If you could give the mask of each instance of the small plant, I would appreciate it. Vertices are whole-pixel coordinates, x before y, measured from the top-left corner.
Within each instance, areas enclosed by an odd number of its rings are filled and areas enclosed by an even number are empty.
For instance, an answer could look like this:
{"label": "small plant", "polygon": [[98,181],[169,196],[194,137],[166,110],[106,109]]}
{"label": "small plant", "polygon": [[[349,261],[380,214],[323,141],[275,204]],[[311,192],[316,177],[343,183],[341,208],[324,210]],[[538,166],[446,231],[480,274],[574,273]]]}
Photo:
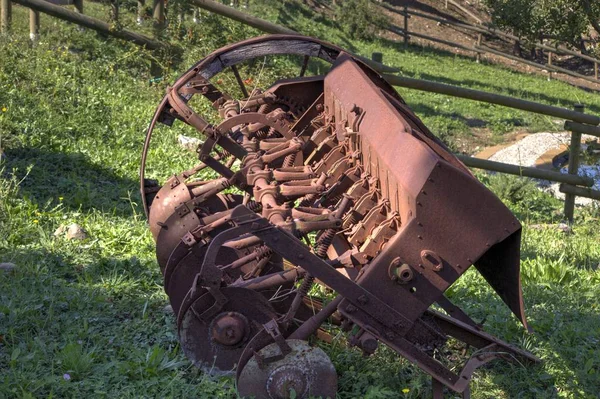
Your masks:
{"label": "small plant", "polygon": [[75,343],[68,343],[59,354],[59,358],[61,362],[64,373],[64,380],[77,379],[82,379],[90,373],[94,360],[94,351],[85,352],[81,344]]}

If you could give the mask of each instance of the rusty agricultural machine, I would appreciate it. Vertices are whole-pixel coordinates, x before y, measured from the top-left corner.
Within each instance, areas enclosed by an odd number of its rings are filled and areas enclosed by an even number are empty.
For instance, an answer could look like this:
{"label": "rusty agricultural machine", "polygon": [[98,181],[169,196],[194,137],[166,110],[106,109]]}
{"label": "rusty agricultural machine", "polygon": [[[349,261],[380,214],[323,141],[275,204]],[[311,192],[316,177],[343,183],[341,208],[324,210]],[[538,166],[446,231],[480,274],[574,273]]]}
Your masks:
{"label": "rusty agricultural machine", "polygon": [[[533,356],[483,332],[480,326],[444,296],[444,292],[473,264],[526,328],[519,273],[520,224],[506,207],[470,173],[425,126],[390,85],[364,63],[332,45],[308,37],[275,35],[256,38],[221,48],[193,66],[167,92],[150,125],[143,152],[141,188],[165,288],[176,315],[181,345],[191,362],[214,373],[236,372],[238,391],[242,397],[277,398],[320,396],[335,398],[338,380],[333,364],[323,350],[307,343],[312,336],[328,339],[325,327],[347,332],[347,343],[370,355],[383,343],[433,376],[433,397],[442,398],[444,386],[468,398],[470,378],[475,369],[497,358],[539,361]],[[197,149],[200,163],[188,170],[178,171],[161,187],[144,178],[151,137],[157,123],[171,126],[176,119],[194,127],[205,140]],[[292,55],[303,59],[298,78],[279,80],[266,89],[248,91],[236,65],[276,55]],[[464,342],[473,352],[458,374],[437,359],[449,337]],[[215,83],[222,72],[232,71],[244,98],[235,100]],[[221,121],[212,123],[191,105],[194,95],[202,95],[217,112]],[[331,65],[325,75],[304,76],[312,57]],[[216,178],[204,181],[196,176],[211,171]],[[320,297],[309,295],[320,284]],[[445,312],[429,309],[434,303]]]}

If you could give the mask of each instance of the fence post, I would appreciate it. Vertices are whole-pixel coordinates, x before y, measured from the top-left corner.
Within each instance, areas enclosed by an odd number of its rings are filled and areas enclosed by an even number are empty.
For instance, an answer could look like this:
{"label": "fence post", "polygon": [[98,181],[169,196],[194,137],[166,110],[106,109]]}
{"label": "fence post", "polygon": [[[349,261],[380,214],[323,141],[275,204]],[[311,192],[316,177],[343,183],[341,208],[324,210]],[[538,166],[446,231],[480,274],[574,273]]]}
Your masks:
{"label": "fence post", "polygon": [[165,25],[165,0],[154,0],[153,7],[154,31],[155,37],[159,37],[164,29]]}
{"label": "fence post", "polygon": [[140,26],[143,22],[145,1],[143,0],[137,0],[137,12],[136,23]]}
{"label": "fence post", "polygon": [[12,14],[12,4],[10,0],[0,0],[0,33],[8,33],[10,29]]}
{"label": "fence post", "polygon": [[598,62],[594,62],[594,71],[595,79],[599,80],[598,79]]}
{"label": "fence post", "polygon": [[409,16],[408,12],[408,8],[407,4],[404,4],[404,35],[403,39],[404,41],[404,45],[407,46],[408,44],[409,39],[408,32],[408,20]]}
{"label": "fence post", "polygon": [[75,9],[78,13],[82,14],[84,13],[83,6],[83,0],[74,0],[73,2]]}
{"label": "fence post", "polygon": [[[572,175],[577,175],[579,167],[579,160],[581,145],[581,132],[571,132],[571,141],[569,151],[569,156],[568,173]],[[564,215],[568,222],[572,223],[574,216],[575,195],[570,193],[565,193]],[[584,113],[584,105],[580,104],[576,104],[573,109],[577,112]]]}
{"label": "fence post", "polygon": [[373,52],[371,58],[374,61],[379,63],[383,63],[383,54],[379,52]]}
{"label": "fence post", "polygon": [[119,26],[119,0],[111,0],[110,3],[110,20],[114,25],[117,30]]}
{"label": "fence post", "polygon": [[40,15],[39,11],[38,11],[31,9],[29,10],[30,20],[30,39],[32,43],[36,43],[39,39],[40,19]]}
{"label": "fence post", "polygon": [[[483,34],[479,33],[477,39],[477,47],[478,49],[481,45],[482,41],[482,35]],[[481,52],[478,50],[476,54],[476,62],[479,63],[481,58]]]}
{"label": "fence post", "polygon": [[551,69],[552,65],[552,52],[548,51],[548,56],[547,65],[549,66],[548,73],[548,79],[549,81],[552,77],[552,73]]}

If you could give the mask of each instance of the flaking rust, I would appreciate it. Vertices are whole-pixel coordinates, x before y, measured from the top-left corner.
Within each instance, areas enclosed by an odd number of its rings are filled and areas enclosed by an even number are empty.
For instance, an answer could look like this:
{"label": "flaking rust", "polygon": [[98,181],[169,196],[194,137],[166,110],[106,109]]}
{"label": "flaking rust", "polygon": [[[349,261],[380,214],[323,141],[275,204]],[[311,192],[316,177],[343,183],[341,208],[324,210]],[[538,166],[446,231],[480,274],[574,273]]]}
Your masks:
{"label": "flaking rust", "polygon": [[[390,85],[368,66],[334,46],[308,37],[274,35],[256,38],[221,48],[196,64],[169,88],[151,123],[143,151],[140,186],[164,279],[164,286],[177,317],[180,339],[186,355],[198,366],[217,373],[236,372],[239,394],[264,398],[335,396],[338,380],[332,363],[323,351],[308,344],[309,337],[331,339],[326,330],[346,331],[348,344],[371,356],[384,343],[433,377],[433,397],[442,398],[444,387],[469,397],[469,382],[475,369],[499,357],[538,362],[536,357],[488,334],[443,293],[473,264],[527,329],[519,276],[520,225],[510,211],[429,131]],[[160,123],[170,126],[177,120],[196,128],[204,141],[198,149],[198,164],[171,176],[161,188],[144,178],[153,129]],[[276,55],[293,55],[301,59],[297,78],[279,80],[269,88],[248,90],[237,66]],[[458,374],[437,360],[450,336],[474,349]],[[222,121],[212,124],[191,106],[190,98],[201,95],[217,110]],[[236,99],[218,87],[219,74],[232,71],[245,98]],[[304,77],[312,57],[332,65],[324,75]],[[320,298],[308,296],[315,283],[325,285],[330,295]],[[202,171],[210,169],[221,177],[206,181],[197,178]],[[436,303],[445,313],[430,309]]]}

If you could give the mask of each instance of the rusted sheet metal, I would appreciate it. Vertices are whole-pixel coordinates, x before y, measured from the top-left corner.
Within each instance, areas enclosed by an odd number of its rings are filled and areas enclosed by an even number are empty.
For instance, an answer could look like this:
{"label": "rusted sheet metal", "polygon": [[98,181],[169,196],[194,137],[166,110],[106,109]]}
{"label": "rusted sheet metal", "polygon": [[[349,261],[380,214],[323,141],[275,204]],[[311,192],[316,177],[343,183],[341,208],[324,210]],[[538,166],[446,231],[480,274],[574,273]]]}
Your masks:
{"label": "rusted sheet metal", "polygon": [[[383,343],[433,376],[436,395],[441,393],[438,382],[457,392],[468,394],[468,383],[475,369],[505,353],[530,362],[538,359],[487,334],[457,306],[444,297],[444,292],[473,264],[527,328],[519,276],[520,224],[505,206],[436,138],[381,76],[342,50],[314,39],[292,36],[269,36],[238,43],[216,51],[189,70],[169,89],[151,124],[142,155],[142,189],[167,293],[177,314],[180,339],[186,355],[197,365],[215,364],[214,372],[229,372],[235,368],[241,395],[289,397],[292,387],[297,397],[336,396],[336,378],[329,360],[324,352],[312,349],[305,341],[312,335],[328,337],[321,328],[333,322],[349,332],[348,342],[370,356]],[[159,189],[148,185],[144,175],[151,134],[158,123],[169,126],[177,120],[195,127],[206,139],[197,152],[202,164],[173,176]],[[298,78],[280,80],[268,88],[248,92],[241,77],[245,60],[289,53],[304,56]],[[479,349],[457,374],[432,357],[435,350],[443,347],[450,336]],[[245,99],[238,100],[211,82],[216,75],[231,67]],[[199,93],[217,110],[223,120],[213,126],[188,101]],[[323,76],[304,77],[311,56],[333,64]],[[314,283],[325,285],[337,294],[332,302],[309,296]],[[195,176],[203,168],[210,168],[222,177],[200,182]],[[446,316],[428,309],[436,302],[451,316]],[[310,244],[307,237],[315,232],[316,236]],[[227,193],[234,188],[244,195]]]}

